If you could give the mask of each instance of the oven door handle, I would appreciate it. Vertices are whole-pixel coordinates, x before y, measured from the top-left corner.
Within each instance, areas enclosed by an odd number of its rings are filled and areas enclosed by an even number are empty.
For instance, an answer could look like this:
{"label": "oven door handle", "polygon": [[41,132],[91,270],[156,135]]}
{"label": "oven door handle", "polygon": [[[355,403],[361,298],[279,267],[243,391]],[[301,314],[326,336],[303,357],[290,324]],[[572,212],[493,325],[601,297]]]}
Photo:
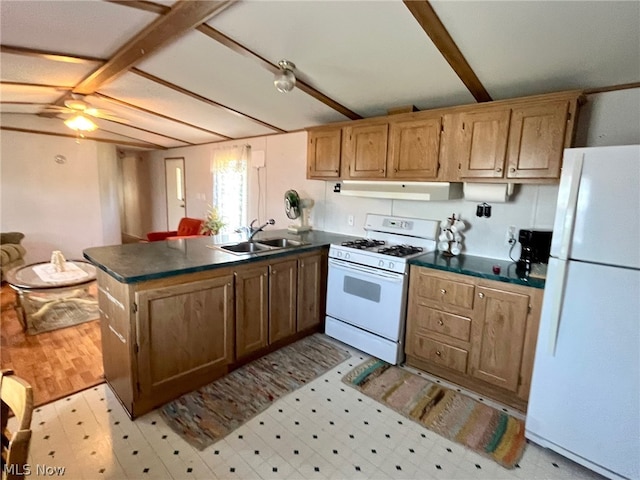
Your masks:
{"label": "oven door handle", "polygon": [[341,270],[360,273],[375,279],[383,278],[391,281],[400,282],[404,281],[405,274],[390,272],[385,270],[373,268],[357,264],[331,258],[328,261],[329,265]]}

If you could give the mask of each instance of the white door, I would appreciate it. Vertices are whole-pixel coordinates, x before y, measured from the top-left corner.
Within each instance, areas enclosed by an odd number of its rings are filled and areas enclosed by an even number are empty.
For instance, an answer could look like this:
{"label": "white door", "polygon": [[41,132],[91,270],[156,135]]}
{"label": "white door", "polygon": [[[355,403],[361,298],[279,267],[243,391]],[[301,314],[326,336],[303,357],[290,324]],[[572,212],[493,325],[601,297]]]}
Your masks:
{"label": "white door", "polygon": [[168,230],[173,230],[177,229],[179,221],[186,216],[185,189],[184,166],[184,158],[165,158],[165,165],[166,188],[167,204],[167,226]]}

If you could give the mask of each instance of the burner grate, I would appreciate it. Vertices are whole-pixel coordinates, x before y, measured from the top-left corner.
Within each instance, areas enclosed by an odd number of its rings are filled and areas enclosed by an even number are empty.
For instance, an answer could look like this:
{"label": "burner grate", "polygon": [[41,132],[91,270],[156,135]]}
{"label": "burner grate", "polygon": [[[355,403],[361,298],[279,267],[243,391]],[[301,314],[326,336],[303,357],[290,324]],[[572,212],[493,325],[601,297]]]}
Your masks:
{"label": "burner grate", "polygon": [[397,257],[405,257],[414,254],[422,252],[424,248],[408,245],[395,245],[378,249],[378,253],[384,254]]}
{"label": "burner grate", "polygon": [[385,241],[370,239],[356,239],[358,240],[348,241],[342,242],[342,246],[358,249],[366,249],[380,246],[385,245]]}

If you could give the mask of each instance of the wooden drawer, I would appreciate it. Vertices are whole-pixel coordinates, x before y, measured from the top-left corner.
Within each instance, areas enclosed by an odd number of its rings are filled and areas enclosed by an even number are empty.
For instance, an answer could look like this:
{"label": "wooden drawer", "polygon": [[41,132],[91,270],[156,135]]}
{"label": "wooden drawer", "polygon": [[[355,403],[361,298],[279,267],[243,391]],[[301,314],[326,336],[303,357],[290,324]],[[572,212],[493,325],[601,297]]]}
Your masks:
{"label": "wooden drawer", "polygon": [[415,317],[410,320],[415,323],[415,333],[420,334],[427,335],[431,332],[435,332],[467,342],[470,340],[471,324],[471,319],[466,317],[461,316],[446,312],[423,305],[417,305],[415,312]]}
{"label": "wooden drawer", "polygon": [[407,353],[429,362],[457,371],[461,373],[466,373],[468,352],[465,350],[442,343],[420,335],[415,335],[410,339],[408,339],[408,348]]}
{"label": "wooden drawer", "polygon": [[473,310],[475,286],[473,283],[467,283],[445,278],[440,278],[431,274],[420,272],[418,276],[417,293],[420,297],[445,305],[461,308],[467,310]]}

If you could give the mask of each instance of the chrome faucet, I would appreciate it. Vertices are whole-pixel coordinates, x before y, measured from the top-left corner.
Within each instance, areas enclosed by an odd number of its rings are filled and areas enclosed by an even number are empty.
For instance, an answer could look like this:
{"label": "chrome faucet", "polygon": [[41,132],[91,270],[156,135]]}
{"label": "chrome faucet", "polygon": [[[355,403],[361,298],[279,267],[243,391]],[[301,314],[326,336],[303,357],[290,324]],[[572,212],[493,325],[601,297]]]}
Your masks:
{"label": "chrome faucet", "polygon": [[259,232],[263,230],[267,225],[272,225],[276,224],[274,219],[270,219],[265,223],[259,227],[257,228],[253,227],[254,222],[256,222],[255,218],[251,223],[249,227],[251,233],[249,236],[248,240],[249,242],[253,241],[253,237]]}

